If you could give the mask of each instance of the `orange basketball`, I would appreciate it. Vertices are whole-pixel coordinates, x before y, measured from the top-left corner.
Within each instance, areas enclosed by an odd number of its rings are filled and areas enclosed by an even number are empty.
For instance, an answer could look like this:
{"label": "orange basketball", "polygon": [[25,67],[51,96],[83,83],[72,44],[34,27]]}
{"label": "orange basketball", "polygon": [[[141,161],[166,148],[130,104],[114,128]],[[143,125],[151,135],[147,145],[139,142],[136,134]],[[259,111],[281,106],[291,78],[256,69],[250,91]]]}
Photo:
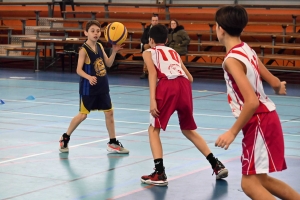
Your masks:
{"label": "orange basketball", "polygon": [[106,40],[113,45],[117,44],[121,44],[126,40],[127,36],[128,33],[126,28],[122,23],[118,22],[113,22],[109,24],[108,24],[106,28],[105,27],[104,35]]}

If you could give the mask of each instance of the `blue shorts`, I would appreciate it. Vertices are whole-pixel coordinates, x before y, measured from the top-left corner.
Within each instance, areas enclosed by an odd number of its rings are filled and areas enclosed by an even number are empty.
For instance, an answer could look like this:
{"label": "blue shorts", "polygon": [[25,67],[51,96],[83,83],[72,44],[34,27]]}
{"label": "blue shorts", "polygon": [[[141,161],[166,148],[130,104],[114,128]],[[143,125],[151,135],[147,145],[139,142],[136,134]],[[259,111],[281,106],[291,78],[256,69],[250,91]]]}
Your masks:
{"label": "blue shorts", "polygon": [[105,111],[113,110],[111,100],[109,93],[107,93],[105,94],[95,95],[91,96],[81,95],[80,99],[79,112],[85,114],[89,114],[91,110]]}

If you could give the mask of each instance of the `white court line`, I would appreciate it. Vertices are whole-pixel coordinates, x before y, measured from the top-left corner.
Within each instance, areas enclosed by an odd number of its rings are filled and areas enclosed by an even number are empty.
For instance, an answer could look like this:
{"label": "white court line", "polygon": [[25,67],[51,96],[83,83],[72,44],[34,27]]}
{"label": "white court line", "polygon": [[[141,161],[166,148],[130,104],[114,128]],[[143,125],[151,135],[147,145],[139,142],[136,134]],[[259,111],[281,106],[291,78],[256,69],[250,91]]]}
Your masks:
{"label": "white court line", "polygon": [[[46,82],[59,83],[63,83],[74,84],[78,85],[78,83],[76,82],[70,82],[54,81],[37,80],[19,80],[21,81],[34,82],[38,81],[39,82]],[[111,83],[110,87],[120,87],[137,88],[143,88],[147,89],[150,87],[142,86],[137,86],[121,85],[112,85]],[[215,91],[205,90],[193,90],[191,91],[200,92],[215,93],[226,94],[226,92]],[[269,95],[267,96],[272,96],[282,98],[288,97],[291,98],[300,98],[300,97],[294,96],[283,95],[279,95],[273,94],[275,95]],[[10,79],[4,78],[0,78],[0,80],[12,80],[16,81],[16,79]]]}
{"label": "white court line", "polygon": [[[47,105],[53,105],[70,106],[78,107],[78,104],[72,104],[56,103],[50,102],[36,101],[20,100],[3,99],[1,99],[7,102],[14,102],[27,103],[31,103]],[[216,115],[200,114],[194,113],[194,115],[206,116],[221,117],[230,118],[228,117],[233,117],[233,115],[228,116],[222,115]],[[145,112],[144,111],[148,112],[149,110],[138,109],[124,108],[118,108],[114,107],[114,109],[125,110],[137,111],[141,111]],[[228,112],[226,111],[225,111],[223,112]],[[60,100],[62,100],[61,98]]]}
{"label": "white court line", "polygon": [[8,160],[0,162],[0,164],[1,164],[14,161],[28,158],[33,157],[34,157],[46,154],[51,153],[54,151],[49,151],[47,152],[42,153],[38,154],[35,154],[31,155],[18,158]]}
{"label": "white court line", "polygon": [[[34,154],[26,156],[21,157],[8,160],[0,162],[0,164],[11,162],[13,161],[20,160],[24,159],[38,156],[48,154],[53,152],[55,151],[48,151],[46,152],[40,153],[38,154]],[[68,148],[75,148],[81,146],[87,145],[100,142],[105,141],[106,141],[110,138],[105,138],[107,139],[96,140],[96,141],[84,143],[71,146]],[[135,132],[127,134],[120,136],[116,136],[116,138],[124,137],[129,135],[133,135],[147,131],[149,130],[143,130],[141,131]]]}
{"label": "white court line", "polygon": [[[55,151],[48,151],[42,153],[25,156],[8,160],[0,162],[0,164],[6,163],[14,161],[38,156],[48,154],[53,152]],[[71,146],[69,147],[71,148],[75,148],[77,147],[86,145],[100,142],[109,140],[108,139],[107,137],[106,139],[96,140],[96,141],[79,144]],[[116,136],[116,138],[124,137],[130,135],[134,135],[142,132],[146,132],[147,130],[148,129],[144,130],[127,134],[120,136]],[[27,113],[9,112],[10,113],[26,114],[39,115],[46,116],[50,116],[52,117],[56,115],[49,115],[39,114]],[[227,129],[209,128],[201,127],[197,127],[201,129],[212,130],[216,130],[214,129],[222,130],[226,131]],[[150,124],[148,123],[141,123],[133,122],[119,121],[115,121],[118,122],[128,123],[143,124]],[[289,136],[293,136],[300,137],[300,135],[286,134],[283,135]],[[55,116],[58,117],[72,118],[73,117],[59,116]],[[92,120],[96,120],[103,121],[105,120],[97,119],[89,119]],[[179,127],[178,125],[167,125],[170,126],[174,126]],[[5,110],[4,112],[6,112]]]}
{"label": "white court line", "polygon": [[[41,116],[50,117],[63,118],[67,118],[72,119],[73,117],[74,116],[68,117],[70,116],[52,115],[41,114],[31,113],[14,112],[8,111],[2,111],[0,112],[5,112],[8,114],[15,114],[30,115]],[[121,121],[117,121],[117,120],[114,122],[120,123],[131,124],[148,125],[149,125],[149,122],[143,122]],[[209,130],[222,130],[227,131],[227,129],[214,128],[208,127],[199,127],[198,125],[198,129]],[[105,119],[93,118],[90,117],[85,120],[96,121],[105,121]],[[193,114],[195,115],[212,116],[219,117],[223,117],[225,116],[217,115],[213,115],[197,114]],[[299,123],[300,121],[281,120],[280,120],[282,122]],[[168,124],[168,127],[181,127],[178,125],[174,125]],[[300,135],[295,135],[287,134],[285,135],[292,136],[298,136]],[[230,117],[233,118],[233,116]]]}
{"label": "white court line", "polygon": [[[26,113],[18,112],[6,111],[2,111],[0,112],[5,112],[9,114],[21,114],[32,115],[41,116],[52,117],[69,118],[73,118],[73,115],[72,117],[56,115],[37,114],[33,113]],[[201,114],[195,113],[192,115],[197,116],[203,116],[212,117],[229,118],[234,118],[233,115],[228,115],[230,116],[224,115],[219,115]],[[145,112],[149,112],[149,110],[136,109],[126,108],[118,108],[114,107],[115,110],[123,110],[134,111]],[[282,122],[299,123],[300,121],[298,121],[292,120],[294,121],[286,120],[279,120]],[[87,120],[98,120],[105,121],[100,119],[87,118]],[[59,104],[62,105],[70,105],[74,106],[71,104]],[[122,122],[127,123],[124,121],[119,121],[117,122]],[[129,123],[137,123],[135,122],[126,122]],[[45,101],[44,104],[46,103]],[[141,123],[144,124],[146,123]],[[26,100],[25,102],[27,102]],[[76,106],[78,106],[77,104]],[[147,124],[149,124],[148,122]]]}
{"label": "white court line", "polygon": [[[43,102],[35,102],[34,103],[38,104],[49,105],[56,105],[71,106],[78,107],[78,104],[67,104],[59,103]],[[114,107],[115,110],[123,110],[134,111],[145,112],[149,112],[149,110],[138,109],[126,108],[120,108]],[[234,116],[232,115],[228,116],[224,115],[214,115],[204,114],[200,114],[194,113],[194,115],[205,116],[218,117],[231,118]],[[33,103],[33,102],[27,101],[15,100],[2,99],[5,101],[10,102],[8,101],[14,102],[31,103]]]}
{"label": "white court line", "polygon": [[[15,112],[7,111],[0,111],[2,112],[6,112],[8,114],[30,115],[39,116],[52,117],[61,118],[65,118],[72,119],[73,117],[74,116],[68,117],[70,116],[53,115],[40,114],[30,113]],[[149,122],[141,122],[123,121],[119,121],[115,120],[115,122],[119,123],[134,124],[145,125],[149,125]],[[226,131],[227,129],[214,128],[204,127],[200,127],[198,126],[199,129],[214,130],[224,130]],[[105,121],[105,119],[93,118],[90,117],[85,120],[96,121]],[[179,125],[168,125],[168,127],[179,127]]]}

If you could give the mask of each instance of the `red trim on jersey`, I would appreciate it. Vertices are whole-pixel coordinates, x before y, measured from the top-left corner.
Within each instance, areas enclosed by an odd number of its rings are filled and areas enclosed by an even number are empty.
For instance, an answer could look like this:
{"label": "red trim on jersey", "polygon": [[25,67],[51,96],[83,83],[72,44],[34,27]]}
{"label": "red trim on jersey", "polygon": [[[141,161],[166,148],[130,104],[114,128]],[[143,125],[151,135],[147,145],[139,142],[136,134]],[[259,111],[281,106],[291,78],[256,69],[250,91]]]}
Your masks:
{"label": "red trim on jersey", "polygon": [[[255,56],[253,56],[253,60],[251,59],[251,62],[257,71],[258,74],[260,74],[259,66],[258,66],[258,62]],[[256,62],[254,63],[254,61]],[[253,60],[255,60],[253,61]]]}
{"label": "red trim on jersey", "polygon": [[244,99],[235,81],[233,77],[229,72],[228,75],[228,76],[232,84],[233,90],[233,91],[235,94],[236,101],[239,105],[240,106],[240,110],[242,110],[242,105],[239,103],[238,98],[243,102],[244,102]]}
{"label": "red trim on jersey", "polygon": [[242,56],[246,58],[247,58],[248,62],[249,61],[249,57],[245,54],[240,51],[234,50],[233,50],[229,53],[234,53]]}
{"label": "red trim on jersey", "polygon": [[241,43],[231,48],[225,56],[226,57],[230,52],[231,54],[231,51],[235,48],[242,47],[244,44],[244,42],[241,42]]}
{"label": "red trim on jersey", "polygon": [[[254,71],[256,72],[255,75],[256,76],[255,81],[255,85],[256,89],[255,87],[255,92],[259,99],[261,95],[258,91],[257,93],[258,83],[258,82],[262,80],[261,79],[259,71],[259,67],[255,57],[254,55],[252,60],[251,58],[251,63],[253,68],[254,66]],[[254,62],[255,60],[256,64]]]}
{"label": "red trim on jersey", "polygon": [[158,66],[157,66],[159,70],[161,70],[160,67],[159,54],[158,56],[159,52],[155,49],[157,48],[154,49],[156,54],[155,53],[156,57],[156,58]]}

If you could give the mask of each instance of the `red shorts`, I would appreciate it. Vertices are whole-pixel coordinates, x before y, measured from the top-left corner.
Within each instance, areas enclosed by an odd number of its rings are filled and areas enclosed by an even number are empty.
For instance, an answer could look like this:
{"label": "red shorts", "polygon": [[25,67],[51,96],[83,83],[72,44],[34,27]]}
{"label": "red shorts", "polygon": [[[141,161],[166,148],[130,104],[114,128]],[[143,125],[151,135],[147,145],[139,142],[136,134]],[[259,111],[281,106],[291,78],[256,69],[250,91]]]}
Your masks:
{"label": "red shorts", "polygon": [[287,168],[284,156],[284,141],[282,129],[280,121],[276,111],[274,111],[267,113],[260,113],[253,116],[242,130],[244,135],[242,142],[243,154],[241,158],[242,166],[242,174],[245,175],[261,174],[270,172],[281,171]]}
{"label": "red shorts", "polygon": [[156,97],[157,107],[159,112],[159,117],[155,118],[150,114],[150,123],[153,127],[158,128],[162,128],[160,129],[166,130],[167,125],[170,118],[174,111],[177,111],[180,126],[181,130],[193,130],[197,129],[196,123],[195,123],[193,115],[193,106],[191,85],[190,81],[186,78],[182,77],[180,77],[173,79],[161,79],[158,83],[156,90]]}

